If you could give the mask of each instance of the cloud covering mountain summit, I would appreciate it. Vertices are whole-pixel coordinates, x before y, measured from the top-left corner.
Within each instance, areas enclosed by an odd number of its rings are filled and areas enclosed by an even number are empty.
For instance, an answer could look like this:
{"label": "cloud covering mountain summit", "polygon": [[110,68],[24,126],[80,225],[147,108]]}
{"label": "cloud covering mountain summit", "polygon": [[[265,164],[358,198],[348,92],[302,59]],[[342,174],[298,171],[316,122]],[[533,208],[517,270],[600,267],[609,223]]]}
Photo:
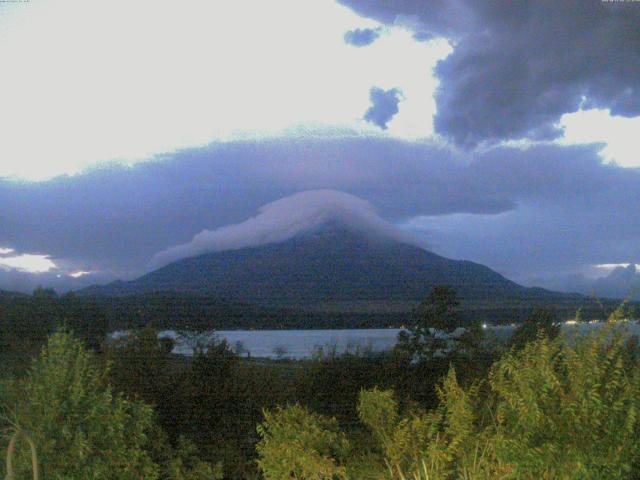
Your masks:
{"label": "cloud covering mountain summit", "polygon": [[151,267],[156,268],[181,259],[191,257],[210,252],[239,249],[284,241],[304,232],[312,231],[329,223],[336,223],[344,227],[413,244],[411,236],[403,232],[377,214],[371,204],[353,195],[333,190],[312,190],[294,194],[267,204],[260,208],[257,215],[243,222],[210,230],[204,230],[193,237],[190,242],[175,246],[158,253],[152,258]]}

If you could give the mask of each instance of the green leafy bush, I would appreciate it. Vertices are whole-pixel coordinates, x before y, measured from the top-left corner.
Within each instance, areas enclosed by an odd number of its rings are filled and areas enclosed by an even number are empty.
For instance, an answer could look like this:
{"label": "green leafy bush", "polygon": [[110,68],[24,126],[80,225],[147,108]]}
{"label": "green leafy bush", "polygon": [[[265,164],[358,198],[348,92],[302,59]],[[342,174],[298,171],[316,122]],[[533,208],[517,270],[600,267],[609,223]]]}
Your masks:
{"label": "green leafy bush", "polygon": [[[363,438],[363,429],[355,427],[346,433],[339,433],[335,422],[311,413],[297,406],[265,414],[265,422],[260,428],[263,439],[259,447],[260,463],[267,479],[328,479],[332,478],[414,480],[481,480],[510,479],[517,480],[560,479],[567,480],[640,478],[640,364],[638,346],[619,324],[611,323],[602,329],[566,343],[562,337],[551,340],[539,331],[537,339],[507,353],[493,365],[486,380],[464,387],[459,384],[454,368],[450,370],[438,388],[439,407],[428,411],[415,408],[400,409],[392,391],[374,389],[361,392],[358,407],[359,418],[370,438]],[[353,466],[360,465],[365,457],[378,472],[357,473]]]}
{"label": "green leafy bush", "polygon": [[183,437],[180,437],[175,450],[170,452],[168,461],[165,468],[167,480],[214,480],[223,479],[222,464],[218,463],[214,465],[203,461],[199,458],[197,446]]}
{"label": "green leafy bush", "polygon": [[[109,373],[94,354],[85,350],[82,342],[66,332],[60,332],[52,335],[32,365],[24,379],[4,381],[0,394],[2,405],[2,420],[11,431],[19,430],[27,432],[36,445],[43,478],[66,480],[105,479],[213,480],[222,478],[221,464],[212,465],[199,459],[198,450],[192,442],[180,437],[175,448],[171,447],[166,434],[154,421],[154,414],[151,407],[140,401],[127,400],[122,394],[114,394],[107,381]],[[17,478],[30,478],[30,460],[28,448],[18,448],[14,462]]]}
{"label": "green leafy bush", "polygon": [[574,347],[570,347],[558,340],[551,341],[543,337],[528,344],[522,351],[509,353],[493,368],[490,377],[491,388],[498,400],[496,410],[495,444],[500,457],[514,466],[516,478],[617,479],[633,478],[640,474],[640,416],[640,364],[630,348],[629,338],[615,324],[577,340]]}
{"label": "green leafy bush", "polygon": [[[81,342],[66,332],[52,335],[24,379],[11,382],[3,392],[3,417],[15,428],[27,431],[36,444],[44,478],[65,480],[106,479],[156,479],[159,473],[157,465],[152,461],[146,448],[149,442],[147,434],[152,425],[152,409],[143,403],[128,401],[112,392],[105,381],[105,374],[93,354],[86,352]],[[27,478],[25,472],[30,469],[27,453],[24,449],[17,456],[16,469],[19,478]]]}
{"label": "green leafy bush", "polygon": [[285,408],[277,408],[274,412],[264,412],[265,421],[257,427],[261,438],[257,446],[257,450],[260,456],[258,463],[266,480],[296,479],[315,480],[348,479],[344,463],[349,453],[350,446],[345,434],[339,431],[337,422],[313,413],[298,405]]}

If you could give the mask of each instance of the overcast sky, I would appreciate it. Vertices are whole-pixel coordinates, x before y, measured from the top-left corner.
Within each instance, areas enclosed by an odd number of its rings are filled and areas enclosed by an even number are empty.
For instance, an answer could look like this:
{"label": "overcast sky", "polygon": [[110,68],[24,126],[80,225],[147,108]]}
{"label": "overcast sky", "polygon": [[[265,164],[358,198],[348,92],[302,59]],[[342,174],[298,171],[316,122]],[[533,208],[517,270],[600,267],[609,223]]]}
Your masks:
{"label": "overcast sky", "polygon": [[[210,2],[195,0],[32,0],[0,3],[0,289],[29,290],[41,283],[61,290],[119,278],[133,278],[184,248],[212,238],[216,245],[253,244],[254,227],[262,229],[269,220],[284,226],[292,218],[303,224],[324,209],[364,212],[377,225],[394,226],[440,255],[479,261],[524,284],[571,290],[626,288],[640,283],[640,167],[640,2],[585,0],[542,1],[454,0],[293,0]],[[234,232],[223,243],[219,232]],[[613,273],[609,280],[592,281]]]}

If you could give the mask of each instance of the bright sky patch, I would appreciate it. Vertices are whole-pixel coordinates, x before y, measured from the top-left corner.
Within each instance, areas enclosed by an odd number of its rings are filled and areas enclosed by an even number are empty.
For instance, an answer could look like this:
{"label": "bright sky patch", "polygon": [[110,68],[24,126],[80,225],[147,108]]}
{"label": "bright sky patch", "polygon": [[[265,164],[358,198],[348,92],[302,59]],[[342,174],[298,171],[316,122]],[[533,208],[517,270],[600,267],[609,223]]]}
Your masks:
{"label": "bright sky patch", "polygon": [[[595,265],[595,268],[603,270],[607,270],[609,271],[613,270],[617,268],[628,268],[628,267],[633,264],[627,263],[611,263],[607,264],[599,264]],[[635,264],[636,268],[640,267],[640,266]]]}
{"label": "bright sky patch", "polygon": [[601,153],[605,161],[612,162],[624,167],[640,167],[640,117],[630,118],[615,116],[611,116],[608,110],[591,109],[563,115],[561,123],[565,130],[564,137],[561,143],[567,144],[576,143],[586,143],[601,142],[606,144]]}
{"label": "bright sky patch", "polygon": [[77,271],[69,274],[69,276],[75,278],[79,278],[90,274],[94,272],[86,271]]}
{"label": "bright sky patch", "polygon": [[46,255],[24,254],[10,257],[0,257],[0,268],[11,269],[31,273],[44,273],[56,268],[56,264]]}
{"label": "bright sky patch", "polygon": [[219,141],[256,136],[256,132],[283,134],[288,127],[306,124],[353,128],[371,133],[379,131],[361,119],[369,106],[370,87],[401,88],[407,99],[387,130],[390,135],[414,137],[431,135],[434,110],[433,93],[436,83],[431,74],[436,61],[451,52],[446,41],[416,42],[409,31],[398,28],[387,29],[374,44],[359,49],[344,43],[344,33],[355,28],[378,28],[378,23],[361,18],[332,0],[301,2],[296,0],[216,2],[97,1],[85,0],[33,1],[13,10],[0,35],[0,131],[4,132],[0,148],[0,175],[42,180],[62,173],[75,173],[96,162],[108,160],[131,162],[177,149]]}

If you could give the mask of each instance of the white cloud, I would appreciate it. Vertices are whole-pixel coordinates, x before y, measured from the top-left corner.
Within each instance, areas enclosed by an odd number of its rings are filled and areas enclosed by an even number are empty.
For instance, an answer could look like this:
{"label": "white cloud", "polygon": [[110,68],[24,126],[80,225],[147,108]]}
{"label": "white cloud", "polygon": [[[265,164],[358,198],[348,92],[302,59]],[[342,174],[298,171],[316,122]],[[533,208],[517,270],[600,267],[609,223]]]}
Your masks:
{"label": "white cloud", "polygon": [[6,255],[10,254],[14,252],[14,249],[10,248],[6,248],[0,247],[0,255]]}
{"label": "white cloud", "polygon": [[[611,271],[617,268],[627,268],[631,265],[633,264],[629,263],[609,263],[607,264],[598,264],[594,265],[595,268],[600,270]],[[638,268],[640,267],[639,265],[635,265],[637,269]]]}
{"label": "white cloud", "polygon": [[205,230],[194,236],[190,242],[170,248],[155,255],[150,265],[155,268],[183,258],[191,257],[208,252],[230,250],[284,241],[302,232],[312,230],[328,222],[335,221],[345,226],[410,243],[415,241],[413,237],[404,233],[377,215],[374,209],[368,202],[349,194],[332,190],[317,190],[298,193],[267,204],[260,208],[258,215],[240,223],[211,230]]}
{"label": "white cloud", "polygon": [[2,22],[0,49],[0,131],[4,132],[0,152],[0,175],[39,179],[78,171],[101,160],[133,161],[176,149],[263,132],[271,134],[295,125],[345,126],[375,132],[360,119],[368,107],[370,86],[402,89],[406,97],[399,114],[389,126],[389,134],[410,137],[429,135],[435,107],[432,96],[436,83],[430,73],[436,61],[449,53],[450,47],[443,41],[420,43],[413,40],[409,32],[397,27],[389,30],[371,46],[358,49],[344,43],[343,34],[351,28],[378,26],[330,0],[303,2],[296,0],[213,2],[198,1],[114,0],[32,0]]}
{"label": "white cloud", "polygon": [[24,272],[33,273],[44,273],[56,268],[56,264],[46,255],[24,254],[10,257],[0,257],[0,268],[13,269]]}
{"label": "white cloud", "polygon": [[75,271],[75,272],[68,273],[70,277],[77,278],[83,277],[83,276],[92,274],[94,272],[88,271]]}

